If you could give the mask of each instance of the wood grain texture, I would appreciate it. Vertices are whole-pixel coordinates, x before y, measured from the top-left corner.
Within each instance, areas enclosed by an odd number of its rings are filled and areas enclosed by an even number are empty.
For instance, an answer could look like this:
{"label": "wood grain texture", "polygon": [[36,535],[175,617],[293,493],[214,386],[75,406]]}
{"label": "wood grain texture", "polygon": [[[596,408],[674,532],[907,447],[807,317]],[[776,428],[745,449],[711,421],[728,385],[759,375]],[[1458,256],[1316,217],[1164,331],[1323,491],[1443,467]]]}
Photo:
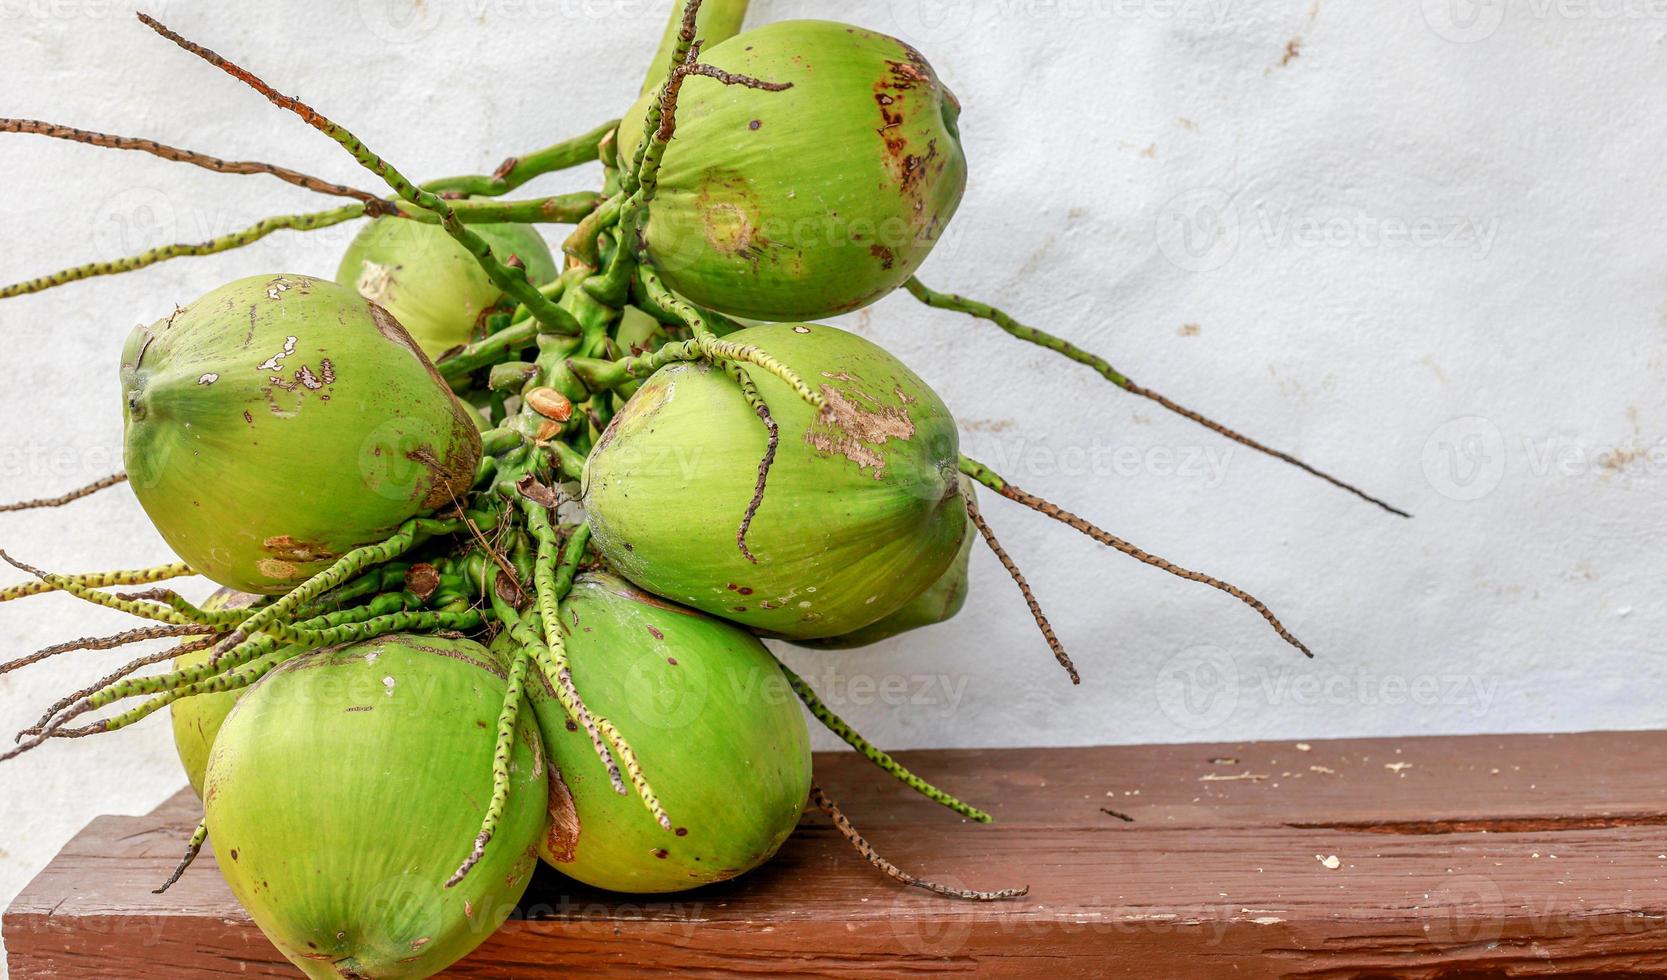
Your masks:
{"label": "wood grain texture", "polygon": [[[1479,980],[1556,974],[1590,979],[1667,976],[1667,733],[1651,732],[1284,743],[902,752],[906,764],[996,815],[996,826],[974,825],[913,796],[848,753],[817,755],[818,778],[882,852],[910,871],[968,888],[1031,885],[1027,898],[991,905],[962,904],[897,886],[864,865],[823,818],[811,813],[775,861],[743,879],[676,897],[612,896],[542,871],[514,919],[448,976],[492,978],[615,974],[886,976],[970,972],[994,976],[1190,978],[1198,977]],[[233,901],[210,860],[200,861],[165,898],[149,894],[170,870],[200,813],[187,791],[147,816],[97,819],[17,898],[3,923],[14,977],[182,978],[295,976]]]}

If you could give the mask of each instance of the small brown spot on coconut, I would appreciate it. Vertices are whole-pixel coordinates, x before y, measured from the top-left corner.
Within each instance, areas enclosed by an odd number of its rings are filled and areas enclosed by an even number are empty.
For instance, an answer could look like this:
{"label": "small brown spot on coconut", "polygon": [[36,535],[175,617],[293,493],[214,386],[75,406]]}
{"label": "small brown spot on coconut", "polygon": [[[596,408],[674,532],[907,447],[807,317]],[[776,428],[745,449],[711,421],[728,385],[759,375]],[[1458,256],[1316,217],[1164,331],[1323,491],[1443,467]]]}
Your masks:
{"label": "small brown spot on coconut", "polygon": [[664,640],[664,635],[662,631],[651,625],[645,627],[649,633],[657,640]]}
{"label": "small brown spot on coconut", "polygon": [[679,666],[679,661],[674,657],[667,657],[667,663],[672,666]]}
{"label": "small brown spot on coconut", "polygon": [[749,130],[756,131],[761,128],[762,124],[761,120],[757,119],[752,119],[749,124]]}
{"label": "small brown spot on coconut", "polygon": [[653,852],[655,857],[662,860],[669,857],[669,852],[663,848],[659,848]]}

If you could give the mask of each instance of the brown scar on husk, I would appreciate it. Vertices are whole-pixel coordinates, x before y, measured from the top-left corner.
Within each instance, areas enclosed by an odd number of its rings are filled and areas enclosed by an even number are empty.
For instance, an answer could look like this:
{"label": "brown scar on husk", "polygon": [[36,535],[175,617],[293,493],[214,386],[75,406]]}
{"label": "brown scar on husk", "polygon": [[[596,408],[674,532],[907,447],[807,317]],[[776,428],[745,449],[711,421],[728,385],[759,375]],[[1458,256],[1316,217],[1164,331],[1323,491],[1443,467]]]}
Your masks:
{"label": "brown scar on husk", "polygon": [[266,538],[262,544],[263,549],[271,554],[273,558],[288,562],[307,563],[323,560],[333,560],[341,556],[337,552],[319,543],[300,541],[289,535],[280,535]]}
{"label": "brown scar on husk", "polygon": [[567,780],[562,779],[562,770],[554,765],[547,771],[550,782],[550,827],[542,841],[553,862],[568,863],[578,857],[578,834],[582,829],[578,823],[578,808],[573,805],[573,794],[567,787]]}
{"label": "brown scar on husk", "polygon": [[916,429],[905,408],[875,405],[872,409],[859,404],[857,397],[849,397],[834,386],[823,384],[820,389],[825,405],[821,418],[804,435],[804,442],[823,454],[844,456],[863,469],[873,468],[876,481],[882,479],[886,464],[885,456],[874,447],[893,439],[905,441],[915,436]]}

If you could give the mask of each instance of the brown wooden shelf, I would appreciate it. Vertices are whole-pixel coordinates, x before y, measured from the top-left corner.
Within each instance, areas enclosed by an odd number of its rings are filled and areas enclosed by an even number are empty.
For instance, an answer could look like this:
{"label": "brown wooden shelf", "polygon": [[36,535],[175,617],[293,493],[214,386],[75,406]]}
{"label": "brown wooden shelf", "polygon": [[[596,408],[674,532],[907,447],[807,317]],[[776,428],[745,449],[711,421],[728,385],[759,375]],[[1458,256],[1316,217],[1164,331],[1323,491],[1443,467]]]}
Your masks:
{"label": "brown wooden shelf", "polygon": [[[992,906],[954,902],[896,885],[866,867],[819,815],[811,815],[773,863],[742,879],[681,896],[643,898],[597,892],[542,871],[517,918],[448,976],[493,978],[664,973],[856,976],[967,972],[1032,976],[1420,978],[1455,980],[1551,975],[1605,978],[1667,975],[1667,732],[1423,738],[1269,743],[901,753],[909,766],[997,815],[996,826],[973,825],[911,794],[850,753],[817,756],[818,778],[882,852],[910,871],[973,888],[1031,885],[1029,897]],[[3,920],[13,978],[296,976],[237,906],[206,855],[166,897],[149,893],[169,872],[200,810],[185,791],[147,816],[95,819],[16,900]]]}

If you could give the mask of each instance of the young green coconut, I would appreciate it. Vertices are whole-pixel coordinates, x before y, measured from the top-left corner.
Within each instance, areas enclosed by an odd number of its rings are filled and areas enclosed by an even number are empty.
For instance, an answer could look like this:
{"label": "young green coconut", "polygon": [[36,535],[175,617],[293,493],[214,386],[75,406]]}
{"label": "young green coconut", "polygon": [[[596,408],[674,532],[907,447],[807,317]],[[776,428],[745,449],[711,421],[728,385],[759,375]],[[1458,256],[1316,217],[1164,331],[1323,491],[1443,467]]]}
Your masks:
{"label": "young green coconut", "polygon": [[[934,583],[894,612],[873,623],[847,634],[833,637],[794,641],[797,645],[820,649],[851,649],[874,644],[911,631],[945,622],[957,615],[965,604],[969,587],[969,567],[972,550],[979,537],[978,528],[969,520],[964,530],[960,547],[952,563]],[[971,480],[964,476],[960,479],[963,498],[970,498],[975,491]]]}
{"label": "young green coconut", "polygon": [[126,468],[132,488],[164,539],[191,567],[226,587],[262,594],[285,593],[353,548],[387,539],[404,521],[464,496],[473,481],[482,446],[476,423],[398,322],[385,311],[336,283],[297,275],[248,277],[222,287],[153,324],[134,329],[123,353]]}
{"label": "young green coconut", "polygon": [[368,642],[307,653],[280,666],[247,693],[224,722],[209,759],[206,788],[207,825],[221,871],[241,904],[284,955],[311,978],[421,978],[436,974],[483,942],[510,914],[530,880],[546,823],[548,769],[531,715],[522,715],[509,759],[510,788],[495,838],[472,873],[453,887],[446,886],[491,799],[495,734],[506,690],[505,669],[489,651],[473,642],[430,636],[384,636]]}
{"label": "young green coconut", "polygon": [[796,828],[811,786],[809,734],[800,706],[768,650],[747,631],[646,594],[615,574],[581,574],[561,606],[561,630],[577,684],[592,709],[611,718],[628,739],[644,769],[652,774],[658,800],[680,822],[668,833],[636,799],[616,794],[586,732],[571,720],[546,683],[532,683],[532,697],[552,766],[553,821],[541,846],[541,856],[564,874],[599,888],[634,893],[674,892],[736,877],[771,858]]}
{"label": "young green coconut", "polygon": [[[648,258],[673,291],[704,307],[731,315],[778,321],[819,319],[869,305],[905,282],[929,254],[960,202],[968,174],[956,124],[960,105],[919,52],[893,37],[834,22],[802,20],[772,23],[738,35],[699,53],[706,71],[688,76],[676,101],[676,135],[659,166],[645,234]],[[629,162],[638,152],[657,93],[641,98],[619,125],[620,159]],[[733,83],[735,77],[765,80],[768,88]]]}
{"label": "young green coconut", "polygon": [[[493,312],[510,312],[515,304],[484,270],[478,260],[439,226],[388,215],[372,221],[357,235],[341,261],[335,280],[389,311],[431,359],[486,335],[486,317]],[[520,224],[485,224],[473,228],[501,262],[517,260],[534,286],[555,280],[558,269],[547,244],[534,227]]]}
{"label": "young green coconut", "polygon": [[[241,695],[240,689],[198,695],[173,702],[168,706],[176,751],[191,787],[200,800],[203,795],[204,779],[210,753],[219,729]],[[260,597],[221,588],[204,601],[200,608],[210,612],[250,608]],[[208,664],[214,654],[209,648],[180,654],[173,659],[173,666],[178,669]]]}
{"label": "young green coconut", "polygon": [[952,416],[929,387],[888,352],[862,337],[821,324],[773,324],[737,331],[724,342],[766,354],[818,387],[826,409],[819,413],[775,375],[755,370],[757,391],[780,435],[778,448],[742,390],[728,374],[701,363],[670,364],[648,379],[611,422],[584,464],[582,493],[595,544],[613,568],[650,592],[770,634],[802,640],[848,634],[895,612],[938,580],[961,549],[967,517],[958,482],[958,435]]}

